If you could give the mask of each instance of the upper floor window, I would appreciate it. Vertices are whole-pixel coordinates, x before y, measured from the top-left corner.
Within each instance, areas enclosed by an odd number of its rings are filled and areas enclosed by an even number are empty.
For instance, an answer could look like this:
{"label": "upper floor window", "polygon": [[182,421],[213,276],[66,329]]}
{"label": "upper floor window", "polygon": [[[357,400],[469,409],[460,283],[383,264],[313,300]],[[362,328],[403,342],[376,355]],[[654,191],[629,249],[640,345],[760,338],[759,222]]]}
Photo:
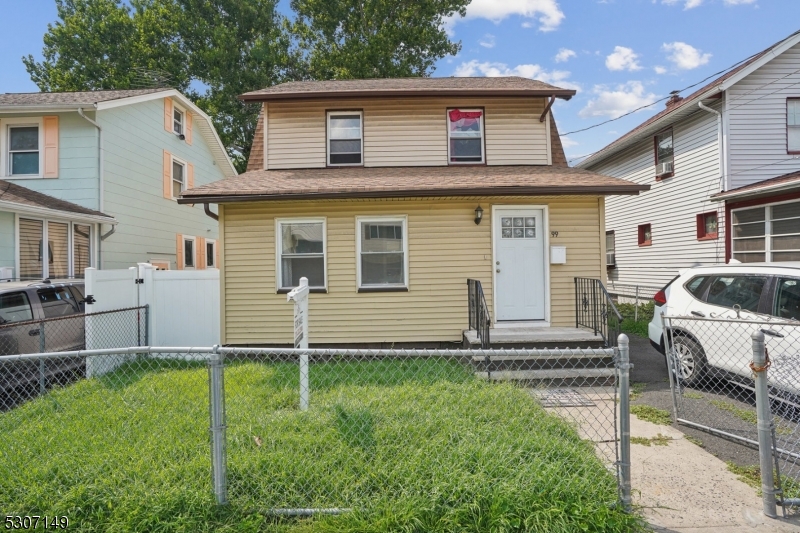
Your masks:
{"label": "upper floor window", "polygon": [[186,190],[186,165],[182,162],[173,158],[172,161],[172,192],[173,198],[179,198],[182,192]]}
{"label": "upper floor window", "polygon": [[673,131],[670,129],[656,135],[654,140],[655,142],[655,153],[656,175],[657,179],[661,179],[672,176],[674,171],[674,160],[673,137]]}
{"label": "upper floor window", "polygon": [[800,98],[789,98],[787,101],[787,148],[790,153],[800,153]]}
{"label": "upper floor window", "polygon": [[652,235],[651,224],[643,224],[638,226],[638,246],[650,246],[652,243]]}
{"label": "upper floor window", "polygon": [[8,157],[9,165],[8,172],[10,176],[21,175],[37,175],[40,173],[39,134],[39,129],[38,125],[21,125],[19,126],[9,126],[8,131]]}
{"label": "upper floor window", "polygon": [[451,164],[468,163],[484,163],[483,130],[483,111],[478,109],[452,109],[447,111],[448,125],[448,159]]}
{"label": "upper floor window", "polygon": [[716,212],[707,212],[696,216],[697,233],[697,240],[710,240],[718,238],[718,216]]}
{"label": "upper floor window", "polygon": [[184,111],[180,109],[176,106],[174,106],[173,111],[173,131],[176,135],[180,135],[184,134],[184,121],[185,115]]}
{"label": "upper floor window", "polygon": [[334,166],[353,166],[363,164],[362,121],[363,115],[359,110],[349,112],[328,112],[328,164]]}

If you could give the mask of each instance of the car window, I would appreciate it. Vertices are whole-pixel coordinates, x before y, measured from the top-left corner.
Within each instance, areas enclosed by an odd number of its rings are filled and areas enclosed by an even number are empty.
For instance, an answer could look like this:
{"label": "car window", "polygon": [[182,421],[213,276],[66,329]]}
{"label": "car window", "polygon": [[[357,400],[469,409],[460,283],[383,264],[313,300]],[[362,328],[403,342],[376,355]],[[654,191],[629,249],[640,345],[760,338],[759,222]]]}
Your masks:
{"label": "car window", "polygon": [[698,299],[702,299],[702,294],[704,286],[704,282],[708,279],[708,276],[698,276],[693,278],[683,286],[689,292]]}
{"label": "car window", "polygon": [[80,313],[77,302],[66,287],[57,287],[53,288],[41,289],[37,291],[44,313],[46,318],[60,317]]}
{"label": "car window", "polygon": [[800,320],[800,279],[783,278],[779,278],[776,291],[776,297],[773,315],[783,318]]}
{"label": "car window", "polygon": [[85,297],[83,291],[83,287],[75,285],[70,286],[71,291],[79,306],[81,312],[85,312],[85,304],[84,299]]}
{"label": "car window", "polygon": [[33,315],[27,294],[23,292],[17,292],[0,295],[0,324],[24,321],[33,320]]}
{"label": "car window", "polygon": [[735,305],[739,305],[741,309],[756,312],[758,308],[759,303],[763,289],[766,283],[766,277],[752,276],[719,276],[712,279],[706,300],[709,304],[732,308]]}

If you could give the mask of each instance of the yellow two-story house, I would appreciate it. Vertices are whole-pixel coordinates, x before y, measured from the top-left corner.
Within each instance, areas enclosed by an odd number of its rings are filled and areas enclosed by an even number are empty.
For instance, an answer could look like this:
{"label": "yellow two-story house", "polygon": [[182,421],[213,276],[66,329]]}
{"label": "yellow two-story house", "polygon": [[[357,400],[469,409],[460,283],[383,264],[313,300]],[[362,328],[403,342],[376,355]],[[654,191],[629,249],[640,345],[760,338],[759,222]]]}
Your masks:
{"label": "yellow two-story house", "polygon": [[180,202],[194,204],[217,204],[221,240],[222,343],[236,345],[284,345],[293,342],[293,309],[285,295],[305,276],[310,284],[309,338],[312,345],[460,343],[469,320],[467,279],[480,280],[493,325],[576,326],[575,277],[605,278],[604,196],[638,193],[648,187],[568,166],[550,108],[557,97],[568,101],[576,92],[524,78],[425,78],[292,82],[241,95],[242,100],[262,105],[247,173],[183,192]]}

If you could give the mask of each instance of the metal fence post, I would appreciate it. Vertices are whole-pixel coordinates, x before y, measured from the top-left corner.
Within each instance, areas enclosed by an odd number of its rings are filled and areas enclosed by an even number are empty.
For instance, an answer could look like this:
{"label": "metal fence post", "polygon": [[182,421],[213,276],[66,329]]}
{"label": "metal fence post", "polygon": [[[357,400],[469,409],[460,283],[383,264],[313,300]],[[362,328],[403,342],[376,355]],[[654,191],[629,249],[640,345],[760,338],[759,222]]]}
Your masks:
{"label": "metal fence post", "polygon": [[[38,367],[39,373],[39,386],[40,394],[44,394],[46,390],[46,363],[44,359],[40,359]],[[43,320],[40,324],[39,339],[39,353],[46,353],[45,323]]]}
{"label": "metal fence post", "polygon": [[763,511],[765,515],[771,518],[777,518],[776,501],[773,468],[772,419],[768,393],[767,372],[769,365],[766,354],[765,343],[765,334],[761,331],[757,331],[752,334],[753,361],[750,367],[755,376],[755,384],[759,453],[762,488]]}
{"label": "metal fence post", "polygon": [[227,484],[227,464],[225,410],[224,385],[224,354],[219,354],[219,345],[215,345],[209,360],[209,399],[212,469],[212,483],[217,505],[224,505],[228,503]]}
{"label": "metal fence post", "polygon": [[639,306],[639,287],[637,284],[635,291],[635,316],[634,318],[636,322],[638,322]]}
{"label": "metal fence post", "polygon": [[632,503],[631,490],[630,422],[630,370],[632,366],[630,362],[629,345],[629,339],[627,335],[621,333],[618,337],[619,363],[619,384],[620,394],[619,399],[620,421],[620,460],[619,464],[621,500],[623,508],[626,512],[630,512]]}

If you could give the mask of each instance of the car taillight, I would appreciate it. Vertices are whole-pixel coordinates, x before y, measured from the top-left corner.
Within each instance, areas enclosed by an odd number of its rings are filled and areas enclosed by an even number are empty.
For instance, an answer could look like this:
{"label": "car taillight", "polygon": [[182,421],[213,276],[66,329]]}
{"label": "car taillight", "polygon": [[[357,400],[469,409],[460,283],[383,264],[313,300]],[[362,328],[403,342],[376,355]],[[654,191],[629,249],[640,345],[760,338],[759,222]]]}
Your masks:
{"label": "car taillight", "polygon": [[656,303],[660,306],[664,305],[667,303],[667,299],[666,294],[664,290],[660,290],[655,294],[653,298]]}

